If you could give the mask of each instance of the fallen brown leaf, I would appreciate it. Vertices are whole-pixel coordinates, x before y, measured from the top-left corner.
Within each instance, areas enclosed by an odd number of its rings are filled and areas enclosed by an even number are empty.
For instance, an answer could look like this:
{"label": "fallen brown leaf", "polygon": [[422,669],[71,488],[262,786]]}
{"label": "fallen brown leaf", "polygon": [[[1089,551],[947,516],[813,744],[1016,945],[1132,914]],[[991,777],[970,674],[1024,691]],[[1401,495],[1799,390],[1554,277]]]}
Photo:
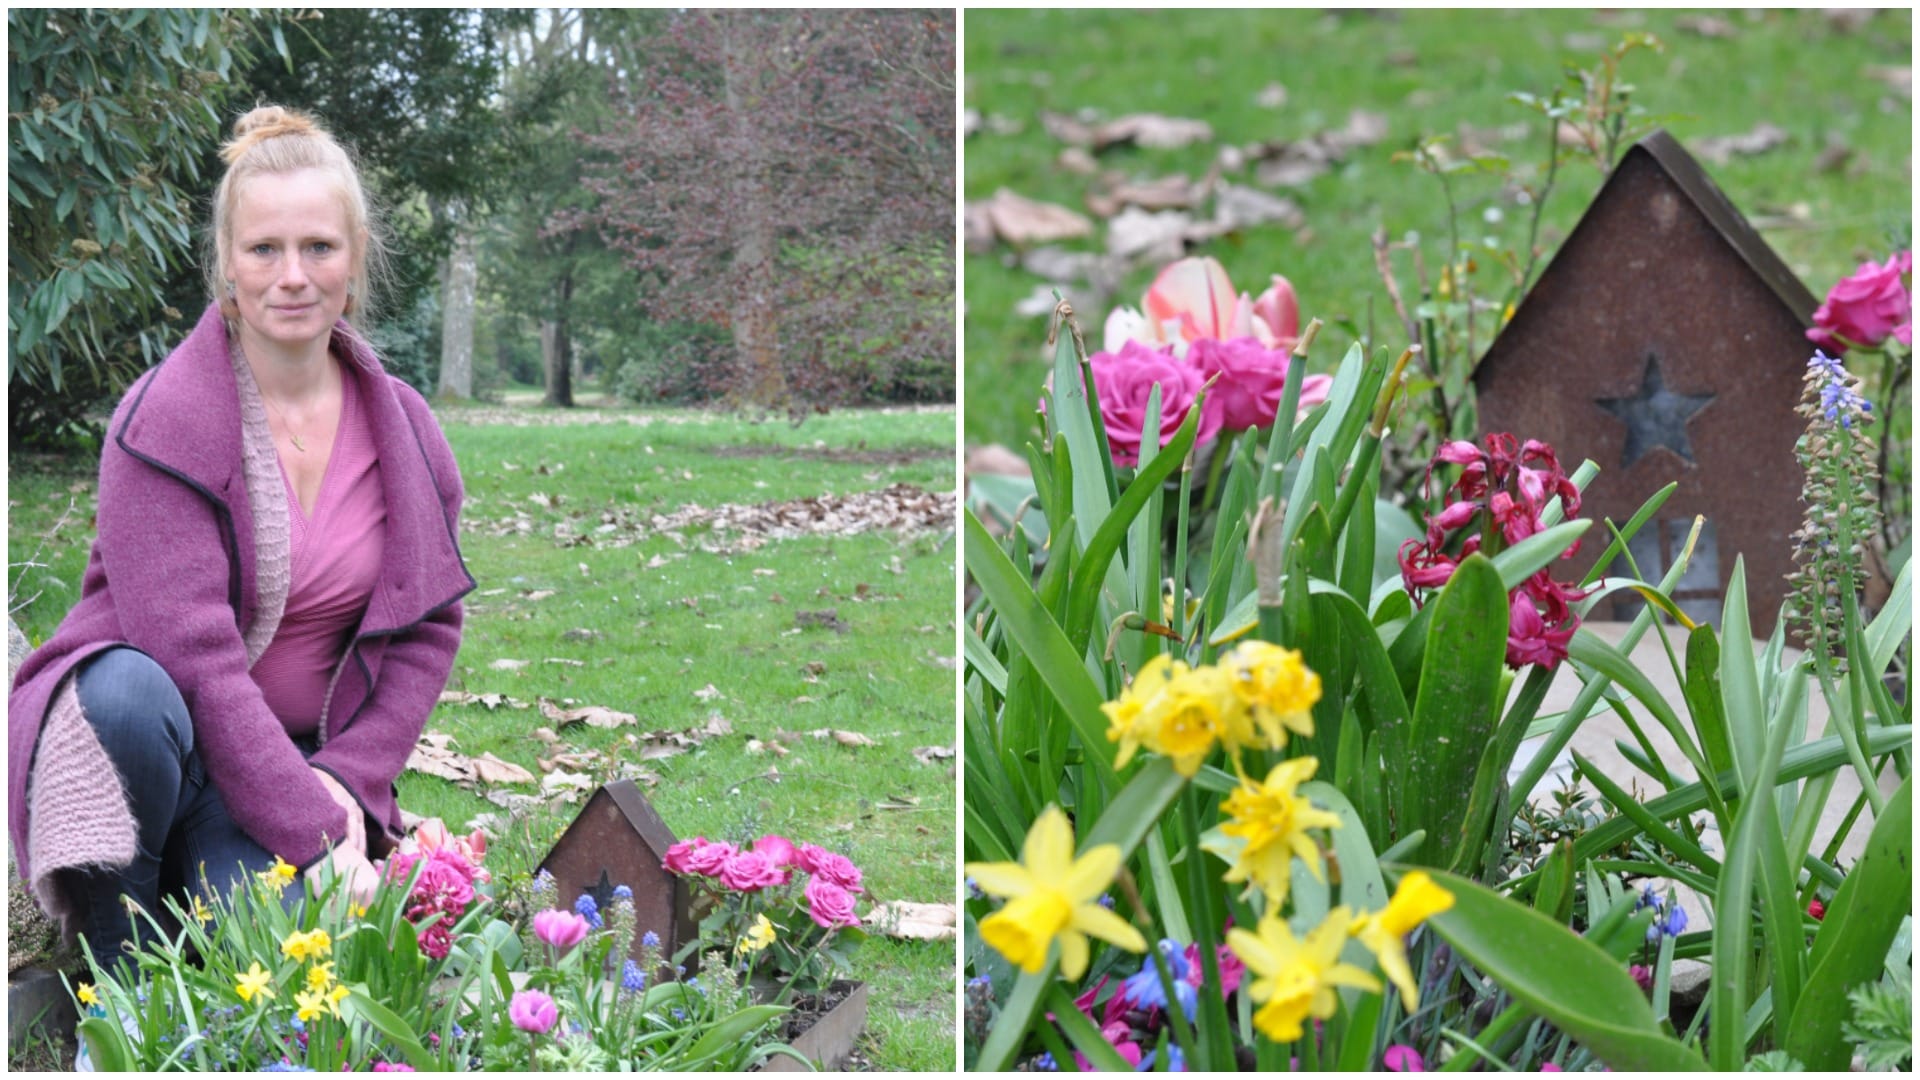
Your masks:
{"label": "fallen brown leaf", "polygon": [[490,669],[500,671],[517,671],[530,665],[528,661],[513,659],[502,658],[491,661],[488,665]]}
{"label": "fallen brown leaf", "polygon": [[498,758],[490,752],[486,752],[473,760],[474,777],[481,782],[491,784],[514,783],[531,783],[535,779],[532,773],[522,767]]}
{"label": "fallen brown leaf", "polygon": [[931,904],[906,901],[892,901],[874,906],[863,920],[869,932],[901,939],[935,941],[953,939],[957,932],[957,910],[954,904]]}
{"label": "fallen brown leaf", "polygon": [[1725,165],[1735,156],[1753,156],[1767,152],[1785,143],[1789,134],[1782,128],[1769,122],[1762,122],[1746,134],[1705,137],[1694,141],[1693,150],[1699,156],[1717,165]]}
{"label": "fallen brown leaf", "polygon": [[924,764],[931,764],[938,760],[951,759],[955,757],[955,751],[953,747],[947,746],[924,746],[915,748],[912,752],[915,758]]}
{"label": "fallen brown leaf", "polygon": [[618,711],[603,706],[591,705],[570,709],[563,709],[549,699],[541,698],[538,703],[541,714],[558,727],[581,722],[597,728],[613,728],[637,723],[637,717],[632,714]]}
{"label": "fallen brown leaf", "polygon": [[1065,207],[1031,200],[1003,187],[984,206],[986,220],[999,240],[1020,247],[1088,236],[1094,231],[1091,222],[1083,216]]}

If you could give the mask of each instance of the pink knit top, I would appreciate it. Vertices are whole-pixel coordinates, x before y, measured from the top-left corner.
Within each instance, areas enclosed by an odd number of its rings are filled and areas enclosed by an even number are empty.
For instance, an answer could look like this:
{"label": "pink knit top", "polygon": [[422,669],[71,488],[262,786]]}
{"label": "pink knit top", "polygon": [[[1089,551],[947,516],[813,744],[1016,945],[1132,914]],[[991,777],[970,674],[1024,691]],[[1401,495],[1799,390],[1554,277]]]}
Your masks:
{"label": "pink knit top", "polygon": [[372,431],[360,401],[356,375],[343,370],[341,415],[333,447],[311,517],[304,511],[283,468],[289,519],[291,585],[280,627],[250,673],[291,737],[307,736],[317,732],[334,671],[364,613],[379,574],[385,539],[386,505]]}

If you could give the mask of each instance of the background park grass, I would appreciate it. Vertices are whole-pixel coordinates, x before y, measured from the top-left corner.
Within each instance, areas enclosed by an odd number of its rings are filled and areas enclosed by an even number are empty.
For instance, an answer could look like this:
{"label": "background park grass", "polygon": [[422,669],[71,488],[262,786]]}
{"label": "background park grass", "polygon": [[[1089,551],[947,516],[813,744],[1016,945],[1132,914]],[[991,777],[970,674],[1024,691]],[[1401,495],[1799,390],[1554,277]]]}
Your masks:
{"label": "background park grass", "polygon": [[[1141,111],[1202,120],[1213,126],[1216,143],[1164,151],[1125,146],[1100,155],[1100,167],[1144,178],[1206,174],[1218,146],[1303,137],[1344,126],[1352,108],[1385,113],[1388,137],[1300,188],[1279,190],[1301,204],[1312,238],[1275,226],[1249,229],[1199,249],[1220,259],[1241,290],[1258,292],[1270,272],[1286,274],[1299,292],[1303,316],[1360,324],[1390,325],[1391,311],[1367,238],[1382,226],[1392,238],[1419,232],[1430,268],[1443,265],[1447,217],[1438,182],[1392,156],[1425,135],[1530,123],[1527,139],[1498,144],[1516,163],[1544,160],[1544,121],[1506,98],[1511,91],[1545,92],[1564,81],[1563,66],[1596,67],[1600,52],[1631,31],[1652,32],[1666,45],[1662,53],[1634,52],[1622,65],[1634,98],[1682,141],[1747,133],[1765,121],[1788,132],[1784,146],[1706,169],[1817,297],[1865,258],[1885,259],[1890,229],[1907,235],[1911,208],[1911,101],[1867,69],[1910,66],[1912,15],[1886,10],[1849,33],[1815,11],[1713,12],[1733,33],[1714,38],[1681,28],[1688,12],[1552,10],[1362,12],[1021,10],[967,12],[964,59],[966,108],[1019,124],[1014,134],[995,134],[991,123],[965,139],[964,193],[968,200],[986,199],[1002,187],[1078,210],[1093,181],[1057,166],[1062,145],[1041,127],[1039,112],[1097,110],[1105,119]],[[1045,316],[1019,317],[1013,308],[1046,282],[1019,268],[1013,250],[1002,245],[965,263],[966,440],[1022,446],[1036,430],[1032,404],[1044,377]],[[1547,255],[1566,237],[1604,178],[1590,165],[1563,166],[1542,226]],[[1502,246],[1524,247],[1525,214],[1509,203],[1497,228],[1483,222],[1495,185],[1463,177],[1460,221],[1464,243],[1494,234]],[[1137,305],[1156,268],[1143,265],[1122,286],[1114,302]],[[1854,153],[1839,171],[1822,172],[1813,164],[1832,139]],[[1315,351],[1320,371],[1352,340],[1337,332]],[[1275,81],[1288,92],[1282,108],[1262,107],[1255,98]],[[1078,313],[1096,343],[1105,311]],[[1067,245],[1097,251],[1105,236]]]}
{"label": "background park grass", "polygon": [[[637,715],[639,724],[606,730],[578,724],[560,730],[564,750],[601,752],[590,773],[595,784],[639,768],[659,779],[643,789],[676,835],[749,840],[771,830],[847,853],[864,870],[870,900],[954,901],[955,761],[917,759],[916,747],[953,747],[954,542],[951,536],[872,532],[850,537],[773,540],[747,551],[738,538],[688,529],[680,540],[651,534],[618,548],[591,530],[603,514],[665,514],[688,504],[755,503],[912,484],[940,494],[953,491],[952,409],[842,411],[796,427],[686,411],[546,410],[481,406],[440,411],[468,490],[460,546],[479,587],[468,599],[466,630],[448,689],[611,708]],[[39,595],[14,615],[34,644],[46,639],[75,597],[92,535],[95,460],[17,454],[10,460],[9,548],[15,603]],[[855,956],[856,975],[874,985],[864,1057],[881,1070],[948,1070],[953,1062],[953,945],[871,938]],[[442,704],[426,723],[466,755],[492,754],[542,776],[537,760],[556,751],[531,736],[537,726],[555,726],[533,709]],[[516,821],[490,850],[489,865],[504,882],[529,871],[579,806],[549,803]],[[410,771],[399,780],[402,806],[458,827],[480,814],[510,815],[475,791]],[[645,732],[702,728],[717,711],[733,728],[674,757],[640,761]],[[781,757],[747,750],[749,740],[826,728],[861,734],[873,746],[802,737]],[[845,631],[796,624],[797,612],[834,610]],[[597,542],[562,545],[555,530],[563,521]],[[523,511],[531,521],[527,533],[496,528]],[[488,789],[538,797],[537,782]],[[512,671],[492,667],[503,658],[528,662]]]}

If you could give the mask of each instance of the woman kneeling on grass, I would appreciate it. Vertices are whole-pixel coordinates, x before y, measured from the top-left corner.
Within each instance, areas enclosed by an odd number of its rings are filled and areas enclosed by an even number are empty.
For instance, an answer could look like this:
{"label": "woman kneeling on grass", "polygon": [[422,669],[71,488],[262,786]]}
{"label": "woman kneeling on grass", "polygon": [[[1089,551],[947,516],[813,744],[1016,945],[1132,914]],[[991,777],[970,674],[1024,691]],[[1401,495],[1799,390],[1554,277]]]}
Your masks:
{"label": "woman kneeling on grass", "polygon": [[214,196],[207,265],[214,303],[180,347],[134,383],[112,415],[101,460],[97,530],[79,600],[50,639],[21,665],[9,701],[9,825],[20,872],[69,935],[81,933],[104,963],[135,937],[123,895],[158,917],[163,896],[218,890],[281,859],[313,877],[329,864],[361,903],[378,880],[370,860],[384,856],[402,835],[394,785],[449,673],[460,640],[461,598],[474,587],[455,542],[462,483],[449,445],[419,393],[386,373],[348,316],[363,317],[380,252],[356,169],[335,139],[304,114],[266,106],[242,116],[222,154],[229,167]]}

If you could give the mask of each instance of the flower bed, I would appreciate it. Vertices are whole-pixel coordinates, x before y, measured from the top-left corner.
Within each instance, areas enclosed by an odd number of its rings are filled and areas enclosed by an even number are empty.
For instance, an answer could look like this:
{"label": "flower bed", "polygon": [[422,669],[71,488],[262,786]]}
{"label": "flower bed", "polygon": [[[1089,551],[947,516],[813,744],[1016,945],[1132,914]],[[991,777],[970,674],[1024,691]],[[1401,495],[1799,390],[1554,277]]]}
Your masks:
{"label": "flower bed", "polygon": [[[1671,597],[1692,555],[1691,539],[1656,580],[1603,575],[1674,490],[1661,490],[1624,524],[1577,519],[1592,463],[1565,473],[1552,447],[1504,434],[1438,445],[1421,491],[1436,500],[1424,526],[1397,532],[1381,476],[1381,444],[1408,388],[1414,351],[1369,359],[1357,344],[1317,386],[1303,374],[1317,323],[1278,356],[1274,323],[1252,314],[1292,291],[1238,298],[1212,260],[1186,260],[1162,272],[1142,308],[1110,319],[1104,350],[1088,357],[1071,326],[1060,331],[1024,526],[998,541],[969,514],[965,559],[980,596],[967,621],[967,1060],[979,1069],[1738,1069],[1749,1062],[1844,1068],[1850,1046],[1891,1042],[1882,1011],[1905,994],[1911,812],[1904,679],[1889,681],[1910,631],[1910,569],[1877,617],[1859,610],[1859,544],[1875,530],[1869,410],[1847,370],[1818,352],[1807,367],[1802,462],[1809,475],[1799,588],[1781,621],[1805,628],[1807,654],[1784,662],[1784,629],[1758,653],[1751,647],[1744,569],[1736,562],[1721,628],[1694,624]],[[1610,776],[1575,758],[1600,795],[1601,814],[1550,824],[1527,800],[1560,750],[1604,703],[1627,725],[1637,776]],[[1680,625],[1671,701],[1627,657],[1659,615]],[[1841,769],[1862,778],[1861,802],[1825,852],[1812,848],[1813,828]],[[1624,589],[1648,601],[1616,647],[1580,625],[1595,604]],[[1704,1005],[1685,1017],[1670,1007],[1673,964],[1709,960],[1714,972]],[[1593,574],[1565,581],[1555,571],[1581,542],[1606,544]],[[1584,686],[1567,710],[1540,715],[1554,673],[1570,671]],[[1253,385],[1278,389],[1241,430],[1223,417]],[[1832,709],[1831,735],[1806,739],[1805,701],[1816,687]],[[1709,899],[1712,928],[1691,928],[1674,886]],[[1650,746],[1629,701],[1678,745],[1671,763]],[[1834,855],[1848,833],[1866,834],[1860,859],[1843,868]],[[1830,913],[1844,903],[1860,935],[1839,932]],[[1522,767],[1516,753],[1529,735],[1547,740]],[[1702,814],[1722,839],[1709,851]]]}
{"label": "flower bed", "polygon": [[[355,907],[334,884],[291,894],[292,868],[281,863],[212,904],[170,905],[183,929],[169,937],[149,918],[153,934],[136,954],[110,965],[89,954],[91,980],[75,987],[87,1060],[97,1069],[306,1071],[742,1069],[794,1051],[783,1042],[797,978],[763,996],[749,993],[755,958],[773,940],[808,941],[802,970],[820,972],[822,956],[844,957],[848,943],[834,939],[856,919],[849,892],[816,887],[834,874],[858,887],[858,872],[839,855],[804,847],[814,876],[812,934],[792,925],[792,912],[762,898],[751,914],[770,929],[734,936],[732,923],[710,923],[711,936],[688,944],[678,957],[663,956],[656,935],[637,927],[630,891],[616,886],[605,909],[588,894],[568,905],[544,871],[532,883],[529,919],[519,929],[495,916],[483,836],[453,837],[437,822],[427,822],[385,865],[383,882],[366,908]],[[737,864],[735,875],[771,865],[764,852]]]}

